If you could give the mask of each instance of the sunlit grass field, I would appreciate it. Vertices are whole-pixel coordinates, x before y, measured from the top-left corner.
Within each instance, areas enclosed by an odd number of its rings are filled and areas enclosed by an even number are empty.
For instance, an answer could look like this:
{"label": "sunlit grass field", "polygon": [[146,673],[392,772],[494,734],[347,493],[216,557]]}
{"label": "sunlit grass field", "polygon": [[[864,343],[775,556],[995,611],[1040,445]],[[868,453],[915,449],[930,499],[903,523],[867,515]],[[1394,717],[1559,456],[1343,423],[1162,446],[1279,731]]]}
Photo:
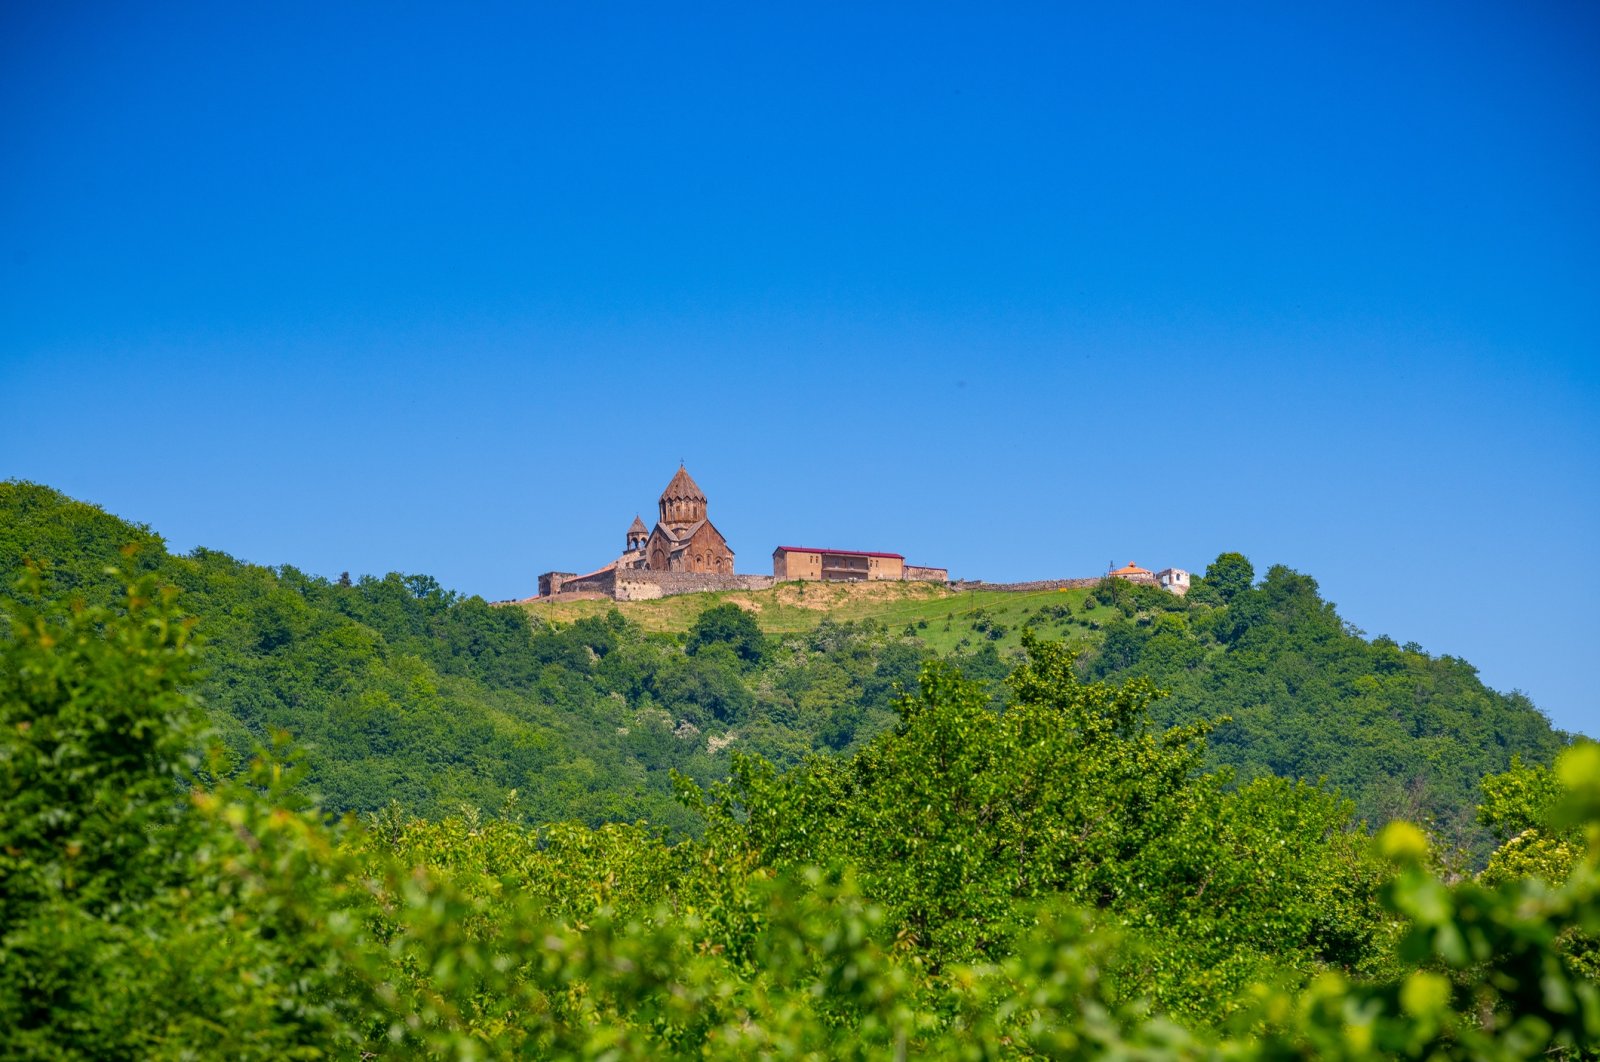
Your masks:
{"label": "sunlit grass field", "polygon": [[[1109,618],[1112,609],[1084,609],[1089,589],[1012,592],[993,590],[953,590],[941,584],[886,582],[837,583],[789,582],[767,590],[696,593],[638,602],[614,602],[609,600],[533,601],[521,605],[541,621],[560,624],[617,610],[648,632],[685,633],[702,610],[718,604],[731,602],[753,613],[764,632],[777,635],[809,631],[828,618],[836,622],[871,620],[915,636],[942,654],[958,648],[968,652],[991,640],[1002,653],[1019,646],[1021,629],[1030,626],[1043,637],[1075,639],[1093,636],[1095,621]],[[1071,619],[1055,614],[1063,604],[1070,611]]]}

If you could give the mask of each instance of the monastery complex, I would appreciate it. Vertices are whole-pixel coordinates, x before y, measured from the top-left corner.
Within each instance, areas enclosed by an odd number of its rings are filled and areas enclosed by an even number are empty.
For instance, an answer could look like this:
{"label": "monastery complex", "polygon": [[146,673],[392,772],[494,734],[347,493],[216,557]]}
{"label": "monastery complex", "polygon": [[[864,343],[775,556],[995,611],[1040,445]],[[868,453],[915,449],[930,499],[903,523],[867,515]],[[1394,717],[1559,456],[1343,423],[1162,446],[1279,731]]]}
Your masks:
{"label": "monastery complex", "polygon": [[585,575],[549,571],[538,577],[538,597],[562,594],[599,594],[619,600],[640,600],[691,592],[728,589],[760,589],[788,580],[848,581],[906,580],[947,582],[947,569],[907,564],[901,554],[782,546],[773,553],[773,575],[741,575],[734,573],[735,552],[708,517],[708,499],[682,465],[658,498],[658,521],[649,530],[637,515],[625,534],[625,549],[615,561]]}
{"label": "monastery complex", "polygon": [[[762,590],[784,581],[905,581],[949,583],[946,568],[910,564],[898,553],[778,545],[772,554],[772,575],[735,574],[735,552],[708,516],[708,499],[682,465],[658,498],[658,521],[649,529],[637,515],[625,533],[623,552],[608,565],[585,574],[551,571],[538,576],[538,597],[608,597],[621,601],[645,600],[685,593],[721,590]],[[1189,590],[1190,573],[1174,567],[1155,572],[1130,564],[1108,572],[1108,576],[1160,587],[1180,596]],[[1052,580],[1051,585],[1092,585],[1097,579]],[[958,584],[1002,588],[1008,584]],[[1034,587],[1043,584],[1015,584],[1015,588]]]}

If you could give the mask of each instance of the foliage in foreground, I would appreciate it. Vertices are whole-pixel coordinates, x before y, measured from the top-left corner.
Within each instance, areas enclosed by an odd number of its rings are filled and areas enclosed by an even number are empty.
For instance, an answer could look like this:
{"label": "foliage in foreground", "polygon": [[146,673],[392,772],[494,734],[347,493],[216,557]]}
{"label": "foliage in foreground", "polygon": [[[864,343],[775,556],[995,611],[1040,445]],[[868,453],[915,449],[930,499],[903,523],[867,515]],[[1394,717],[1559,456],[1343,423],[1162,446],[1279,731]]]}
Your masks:
{"label": "foliage in foreground", "polygon": [[195,653],[168,597],[143,581],[119,608],[7,609],[11,629],[0,655],[0,1019],[12,1054],[49,1057],[541,1056],[994,1057],[998,1055],[1259,1058],[1293,1055],[1512,1058],[1581,1053],[1600,1040],[1600,997],[1588,962],[1600,924],[1600,748],[1576,746],[1549,777],[1491,787],[1486,817],[1539,816],[1550,835],[1578,839],[1566,874],[1445,883],[1433,869],[1420,831],[1395,823],[1372,846],[1330,797],[1288,784],[1231,793],[1193,770],[1200,732],[1147,729],[1148,686],[1080,686],[1057,647],[1035,643],[1001,713],[956,676],[933,668],[896,726],[850,762],[816,761],[784,774],[751,760],[700,808],[710,821],[704,840],[668,845],[635,826],[520,828],[510,818],[421,821],[388,812],[362,827],[303,806],[289,772],[268,756],[234,779],[183,759],[199,711],[186,693]]}

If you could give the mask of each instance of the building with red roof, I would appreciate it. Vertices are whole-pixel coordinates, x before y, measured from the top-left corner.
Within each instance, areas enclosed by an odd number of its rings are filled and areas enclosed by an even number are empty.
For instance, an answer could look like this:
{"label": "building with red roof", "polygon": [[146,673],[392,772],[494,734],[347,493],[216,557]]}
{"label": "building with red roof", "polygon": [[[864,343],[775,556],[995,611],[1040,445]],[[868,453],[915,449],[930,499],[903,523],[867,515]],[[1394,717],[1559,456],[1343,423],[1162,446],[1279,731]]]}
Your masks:
{"label": "building with red roof", "polygon": [[946,581],[949,577],[946,569],[906,564],[904,556],[896,553],[793,546],[779,546],[773,553],[773,575],[777,581],[799,580],[849,582],[860,581]]}

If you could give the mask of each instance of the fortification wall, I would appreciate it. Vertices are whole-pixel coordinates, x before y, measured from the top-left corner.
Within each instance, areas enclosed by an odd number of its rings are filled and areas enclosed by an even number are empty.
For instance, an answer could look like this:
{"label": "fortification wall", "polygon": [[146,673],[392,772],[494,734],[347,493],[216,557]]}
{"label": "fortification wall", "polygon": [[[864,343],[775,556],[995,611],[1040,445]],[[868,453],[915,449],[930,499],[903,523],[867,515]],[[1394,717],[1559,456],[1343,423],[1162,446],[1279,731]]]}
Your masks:
{"label": "fortification wall", "polygon": [[771,588],[775,581],[773,576],[638,570],[605,573],[610,577],[608,590],[615,599],[621,601],[648,600],[689,593],[730,590],[759,590]]}
{"label": "fortification wall", "polygon": [[561,592],[564,584],[575,577],[575,573],[553,571],[540,574],[537,580],[537,590],[538,596],[550,596]]}
{"label": "fortification wall", "polygon": [[903,568],[901,578],[905,581],[924,581],[947,582],[949,577],[947,569],[928,566],[905,564]]}
{"label": "fortification wall", "polygon": [[952,590],[982,590],[1012,592],[1030,592],[1046,590],[1077,589],[1092,587],[1100,582],[1100,578],[1081,578],[1077,579],[1041,580],[1012,583],[997,583],[964,580],[951,583]]}
{"label": "fortification wall", "polygon": [[564,590],[553,595],[541,595],[534,597],[506,603],[511,604],[520,604],[539,601],[556,601],[565,602],[587,600],[611,600],[611,594],[603,592],[590,590],[580,590],[574,591]]}

